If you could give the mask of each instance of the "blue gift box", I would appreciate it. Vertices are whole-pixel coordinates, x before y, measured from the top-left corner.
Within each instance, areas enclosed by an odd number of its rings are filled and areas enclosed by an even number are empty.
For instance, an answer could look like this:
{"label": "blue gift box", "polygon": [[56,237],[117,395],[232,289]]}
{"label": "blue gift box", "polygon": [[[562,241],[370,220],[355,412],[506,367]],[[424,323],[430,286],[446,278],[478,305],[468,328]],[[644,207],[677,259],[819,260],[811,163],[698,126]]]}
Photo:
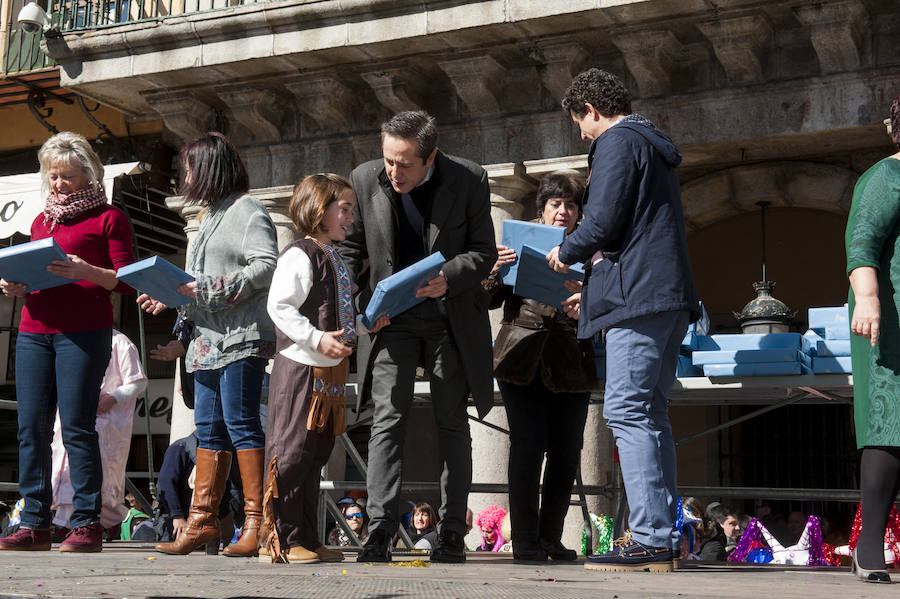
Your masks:
{"label": "blue gift box", "polygon": [[515,286],[517,272],[523,246],[528,245],[546,255],[552,248],[559,245],[563,242],[566,228],[532,222],[507,219],[502,222],[501,244],[515,251],[519,258],[516,262],[503,266],[498,272],[504,285]]}
{"label": "blue gift box", "polygon": [[827,340],[821,340],[817,342],[815,355],[822,357],[830,357],[849,356],[851,355],[850,340],[840,340],[831,339]]}
{"label": "blue gift box", "polygon": [[685,350],[696,351],[716,351],[721,349],[719,345],[714,341],[712,337],[704,335],[699,335],[694,333],[689,330],[686,334],[681,343],[682,350],[682,354],[686,354]]}
{"label": "blue gift box", "polygon": [[837,325],[849,324],[849,317],[848,304],[842,306],[830,307],[808,308],[808,314],[809,328],[818,331]]}
{"label": "blue gift box", "polygon": [[545,257],[546,253],[528,245],[523,245],[518,255],[517,270],[514,287],[514,293],[522,297],[535,300],[559,309],[561,303],[573,294],[564,287],[565,281],[570,280],[582,281],[584,274],[580,264],[570,266],[570,273],[559,273],[550,269]]}
{"label": "blue gift box", "polygon": [[711,324],[706,308],[702,301],[699,302],[701,317],[696,321],[690,324],[688,328],[688,331],[700,336],[705,336],[709,334]]}
{"label": "blue gift box", "polygon": [[703,365],[703,372],[708,377],[735,376],[767,376],[798,375],[802,373],[802,367],[800,363],[794,362],[760,363],[736,364],[707,364]]}
{"label": "blue gift box", "polygon": [[177,288],[183,284],[194,281],[194,277],[159,256],[154,256],[121,268],[116,272],[116,277],[137,290],[146,294],[170,307],[174,307],[195,302],[193,298],[177,292]]}
{"label": "blue gift box", "polygon": [[692,355],[692,364],[700,366],[707,364],[750,363],[789,362],[797,361],[797,349],[756,349],[754,350],[731,350],[709,351],[694,351]]}
{"label": "blue gift box", "polygon": [[824,333],[825,340],[849,340],[851,333],[849,323],[844,323],[842,324],[838,324],[826,327]]}
{"label": "blue gift box", "polygon": [[0,250],[0,276],[7,281],[26,284],[28,292],[37,291],[76,282],[76,281],[52,274],[45,269],[54,260],[68,260],[67,256],[52,237],[7,247]]}
{"label": "blue gift box", "polygon": [[852,365],[850,356],[841,356],[837,357],[816,357],[812,358],[812,369],[815,374],[826,374],[831,373],[852,374]]}
{"label": "blue gift box", "polygon": [[712,339],[721,350],[744,350],[767,349],[788,349],[801,350],[803,346],[803,340],[800,333],[768,333],[764,334],[733,334],[713,335]]}
{"label": "blue gift box", "polygon": [[818,344],[821,340],[824,343],[825,339],[813,330],[809,330],[803,334],[803,351],[813,356],[817,354],[818,349]]}
{"label": "blue gift box", "polygon": [[385,315],[392,318],[422,302],[427,298],[416,298],[415,291],[426,285],[428,281],[436,277],[445,263],[445,259],[440,252],[436,252],[378,282],[368,303],[363,318],[363,322],[367,328],[371,328],[380,316]]}
{"label": "blue gift box", "polygon": [[676,371],[676,377],[680,378],[697,377],[705,376],[701,367],[695,366],[692,362],[690,357],[679,355]]}
{"label": "blue gift box", "polygon": [[841,306],[831,307],[809,308],[808,312],[809,328],[811,330],[828,340],[850,340],[849,313],[848,304]]}

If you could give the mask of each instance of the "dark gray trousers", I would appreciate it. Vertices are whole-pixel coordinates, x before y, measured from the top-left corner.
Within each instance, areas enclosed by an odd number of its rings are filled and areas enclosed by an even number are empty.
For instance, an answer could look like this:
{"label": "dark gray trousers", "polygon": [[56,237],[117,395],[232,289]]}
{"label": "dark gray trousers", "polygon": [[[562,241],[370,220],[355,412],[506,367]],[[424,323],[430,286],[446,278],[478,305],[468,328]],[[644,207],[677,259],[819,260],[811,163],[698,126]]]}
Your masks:
{"label": "dark gray trousers", "polygon": [[397,531],[400,519],[399,504],[402,476],[403,450],[409,411],[412,403],[416,368],[421,362],[430,380],[432,405],[438,430],[439,456],[442,469],[441,486],[440,529],[466,534],[465,514],[472,475],[471,442],[466,409],[469,390],[460,359],[459,351],[449,332],[449,324],[435,299],[427,301],[394,318],[389,326],[382,331],[373,350],[372,383],[372,397],[374,404],[374,418],[369,446],[367,487],[368,493],[367,511],[371,521],[369,530],[381,529],[390,537]]}

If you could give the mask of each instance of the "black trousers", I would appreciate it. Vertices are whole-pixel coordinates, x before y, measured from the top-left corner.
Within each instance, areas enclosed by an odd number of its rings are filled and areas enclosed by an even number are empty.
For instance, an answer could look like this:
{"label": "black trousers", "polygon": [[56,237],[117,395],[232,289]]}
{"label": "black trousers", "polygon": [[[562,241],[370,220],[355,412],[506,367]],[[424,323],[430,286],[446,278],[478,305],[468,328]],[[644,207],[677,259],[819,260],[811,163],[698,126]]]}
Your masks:
{"label": "black trousers", "polygon": [[[590,392],[554,393],[547,389],[538,373],[533,382],[526,386],[498,381],[506,410],[510,429],[510,450],[508,466],[509,498],[513,543],[522,546],[536,543],[541,539],[552,542],[560,540],[579,463]],[[540,490],[541,468],[546,454],[542,491]]]}

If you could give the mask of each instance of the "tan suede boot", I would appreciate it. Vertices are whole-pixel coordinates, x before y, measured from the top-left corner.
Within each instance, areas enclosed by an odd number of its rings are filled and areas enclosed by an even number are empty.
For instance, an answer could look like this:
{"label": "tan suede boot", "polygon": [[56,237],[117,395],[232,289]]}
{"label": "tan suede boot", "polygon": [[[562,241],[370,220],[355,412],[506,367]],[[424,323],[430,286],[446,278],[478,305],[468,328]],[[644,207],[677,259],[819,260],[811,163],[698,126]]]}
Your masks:
{"label": "tan suede boot", "polygon": [[265,452],[264,448],[237,450],[237,458],[243,487],[245,520],[243,526],[242,534],[239,540],[224,549],[223,554],[230,557],[253,557],[258,555],[259,538],[258,534],[262,519],[262,493]]}
{"label": "tan suede boot", "polygon": [[216,451],[198,448],[196,464],[195,485],[190,513],[183,530],[175,541],[156,545],[156,550],[163,553],[185,555],[213,540],[217,540],[220,534],[218,517],[220,501],[223,495],[231,463],[231,451]]}
{"label": "tan suede boot", "polygon": [[285,555],[285,557],[289,563],[296,563],[307,564],[320,562],[320,558],[316,553],[301,546],[294,546]]}

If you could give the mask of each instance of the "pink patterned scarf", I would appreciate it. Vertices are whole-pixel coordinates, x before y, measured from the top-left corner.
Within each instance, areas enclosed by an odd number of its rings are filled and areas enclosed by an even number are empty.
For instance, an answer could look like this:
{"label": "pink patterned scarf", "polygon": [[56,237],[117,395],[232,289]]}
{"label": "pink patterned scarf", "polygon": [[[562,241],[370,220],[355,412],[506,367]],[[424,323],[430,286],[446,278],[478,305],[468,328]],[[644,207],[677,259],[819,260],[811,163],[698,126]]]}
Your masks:
{"label": "pink patterned scarf", "polygon": [[51,233],[56,229],[59,223],[70,219],[84,212],[107,203],[107,198],[101,190],[92,187],[88,187],[68,195],[63,201],[54,193],[49,194],[46,201],[44,212],[44,221]]}

